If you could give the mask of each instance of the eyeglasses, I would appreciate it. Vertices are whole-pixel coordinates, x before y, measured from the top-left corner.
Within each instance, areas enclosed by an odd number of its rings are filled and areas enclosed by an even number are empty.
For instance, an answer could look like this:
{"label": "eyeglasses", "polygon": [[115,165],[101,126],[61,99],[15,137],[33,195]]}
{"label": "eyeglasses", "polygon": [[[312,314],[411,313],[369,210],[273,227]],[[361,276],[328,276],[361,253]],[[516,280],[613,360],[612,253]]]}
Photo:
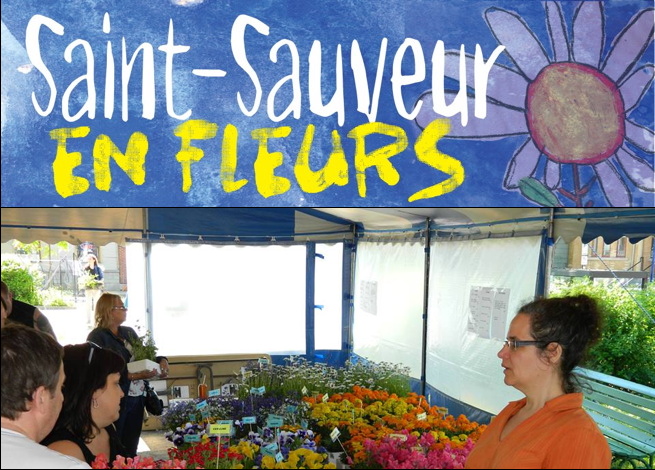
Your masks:
{"label": "eyeglasses", "polygon": [[123,306],[113,306],[112,309],[115,310],[127,310],[127,307]]}
{"label": "eyeglasses", "polygon": [[95,349],[103,349],[101,346],[91,341],[87,341],[87,342],[90,346],[90,350],[88,360],[88,364],[90,364],[92,360],[93,354]]}
{"label": "eyeglasses", "polygon": [[520,347],[532,345],[543,345],[548,344],[553,341],[526,340],[525,341],[519,340],[514,340],[506,339],[503,345],[508,347],[513,351],[517,350]]}

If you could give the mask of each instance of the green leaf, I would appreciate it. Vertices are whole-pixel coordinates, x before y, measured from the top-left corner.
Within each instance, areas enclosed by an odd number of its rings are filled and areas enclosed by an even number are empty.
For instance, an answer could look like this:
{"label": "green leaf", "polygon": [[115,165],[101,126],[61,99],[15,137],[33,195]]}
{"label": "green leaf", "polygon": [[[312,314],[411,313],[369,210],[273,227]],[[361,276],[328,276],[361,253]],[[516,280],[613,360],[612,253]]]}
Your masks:
{"label": "green leaf", "polygon": [[537,179],[531,177],[527,177],[519,180],[519,188],[523,196],[532,201],[540,205],[548,207],[556,207],[561,205],[555,194]]}

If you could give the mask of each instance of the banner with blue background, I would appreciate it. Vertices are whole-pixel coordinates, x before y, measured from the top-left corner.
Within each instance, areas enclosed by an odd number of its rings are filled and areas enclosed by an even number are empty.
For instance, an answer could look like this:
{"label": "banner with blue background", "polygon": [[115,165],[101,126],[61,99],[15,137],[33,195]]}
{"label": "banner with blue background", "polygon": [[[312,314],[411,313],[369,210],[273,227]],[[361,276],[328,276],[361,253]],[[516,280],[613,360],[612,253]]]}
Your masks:
{"label": "banner with blue background", "polygon": [[609,206],[654,206],[653,9],[651,0],[620,0],[573,2],[450,0],[258,0],[64,1],[8,0],[2,3],[2,206]]}

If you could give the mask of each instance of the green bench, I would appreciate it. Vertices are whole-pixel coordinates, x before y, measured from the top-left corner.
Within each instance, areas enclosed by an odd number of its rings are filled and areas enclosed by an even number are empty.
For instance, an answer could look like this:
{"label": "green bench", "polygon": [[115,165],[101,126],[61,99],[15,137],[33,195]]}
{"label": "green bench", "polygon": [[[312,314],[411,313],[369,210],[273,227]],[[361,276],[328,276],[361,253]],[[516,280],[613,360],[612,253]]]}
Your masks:
{"label": "green bench", "polygon": [[[607,439],[614,456],[615,464],[620,464],[645,465],[649,468],[653,468],[655,452],[655,389],[619,378],[593,371],[578,368],[574,371],[583,385],[584,400],[583,406],[596,422]],[[635,459],[644,463],[636,463]]]}

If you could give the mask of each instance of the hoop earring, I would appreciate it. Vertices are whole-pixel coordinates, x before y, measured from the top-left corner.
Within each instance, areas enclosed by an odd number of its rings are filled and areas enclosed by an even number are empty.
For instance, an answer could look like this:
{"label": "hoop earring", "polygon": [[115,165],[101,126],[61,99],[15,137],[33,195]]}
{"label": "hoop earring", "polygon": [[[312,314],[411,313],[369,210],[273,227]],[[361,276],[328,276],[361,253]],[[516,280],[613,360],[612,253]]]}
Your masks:
{"label": "hoop earring", "polygon": [[94,397],[92,400],[92,406],[95,410],[96,409],[100,406],[99,405],[96,399]]}

